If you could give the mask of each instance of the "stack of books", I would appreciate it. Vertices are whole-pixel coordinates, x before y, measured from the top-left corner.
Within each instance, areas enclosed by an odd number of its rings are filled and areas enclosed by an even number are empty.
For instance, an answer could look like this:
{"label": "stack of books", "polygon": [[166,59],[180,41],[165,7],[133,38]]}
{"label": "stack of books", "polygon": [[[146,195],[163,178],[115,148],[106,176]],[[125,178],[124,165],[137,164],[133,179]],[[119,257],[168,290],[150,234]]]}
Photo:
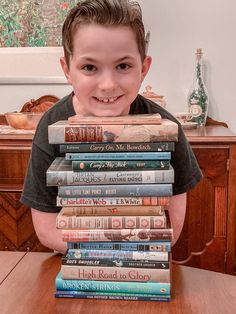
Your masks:
{"label": "stack of books", "polygon": [[84,117],[74,116],[65,121],[59,121],[49,126],[49,143],[54,144],[60,144],[60,150],[65,156],[56,158],[47,171],[47,186],[58,186],[57,205],[62,207],[57,219],[57,228],[61,229],[63,241],[67,242],[68,250],[62,258],[61,269],[56,279],[56,297],[133,300],[169,301],[171,296],[171,241],[173,233],[166,207],[172,194],[172,185],[174,181],[174,171],[171,165],[171,154],[178,139],[178,127],[176,123],[163,119],[157,114],[120,117]]}

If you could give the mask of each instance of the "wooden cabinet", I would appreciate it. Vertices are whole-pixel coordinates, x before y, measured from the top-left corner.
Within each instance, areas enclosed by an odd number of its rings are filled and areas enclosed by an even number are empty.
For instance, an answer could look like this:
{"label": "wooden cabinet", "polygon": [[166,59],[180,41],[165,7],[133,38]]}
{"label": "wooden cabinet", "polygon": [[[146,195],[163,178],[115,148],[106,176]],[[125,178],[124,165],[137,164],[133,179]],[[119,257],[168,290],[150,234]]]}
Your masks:
{"label": "wooden cabinet", "polygon": [[[236,184],[236,136],[227,128],[220,126],[208,127],[185,131],[204,175],[204,180],[188,193],[187,200],[187,212],[184,227],[180,237],[173,249],[173,259],[175,263],[233,274],[236,269],[235,246],[236,239],[235,224],[236,198],[235,194]],[[0,250],[39,251],[48,251],[39,242],[34,232],[31,218],[30,209],[23,205],[19,201],[31,148],[32,134],[22,135],[6,135],[0,134]]]}
{"label": "wooden cabinet", "polygon": [[23,187],[24,179],[30,154],[33,134],[0,134],[0,250],[15,250],[24,251],[28,250],[37,251],[50,251],[39,243],[34,231],[30,210],[29,208],[20,203],[19,198],[20,200],[21,192]]}
{"label": "wooden cabinet", "polygon": [[173,249],[173,258],[176,263],[222,272],[225,272],[233,274],[235,270],[235,240],[236,182],[236,136],[227,128],[220,126],[210,126],[185,132],[205,178],[193,189],[187,194],[187,210],[184,227],[180,237]]}

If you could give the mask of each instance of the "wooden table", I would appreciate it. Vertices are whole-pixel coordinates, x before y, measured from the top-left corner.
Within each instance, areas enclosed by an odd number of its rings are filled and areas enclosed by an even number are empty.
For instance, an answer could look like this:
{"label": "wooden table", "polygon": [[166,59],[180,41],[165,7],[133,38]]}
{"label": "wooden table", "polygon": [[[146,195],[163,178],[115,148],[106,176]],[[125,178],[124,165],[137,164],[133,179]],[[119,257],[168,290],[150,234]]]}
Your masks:
{"label": "wooden table", "polygon": [[2,251],[4,252],[0,252],[0,284],[3,282],[10,273],[16,266],[24,256],[24,255],[28,253],[24,252],[16,252]]}
{"label": "wooden table", "polygon": [[[120,313],[139,314],[160,314],[165,313],[172,314],[229,314],[236,313],[236,277],[234,276],[178,265],[173,265],[173,269],[172,302],[119,301],[88,300],[72,299],[56,299],[54,296],[54,283],[56,275],[60,269],[61,261],[61,256],[49,253],[40,253],[28,252],[12,270],[9,270],[9,274],[3,281],[0,286],[0,310],[1,314],[52,314],[56,313],[81,314],[116,314]],[[14,261],[19,257],[18,253],[11,253],[8,259],[10,264],[14,266]],[[0,261],[6,258],[0,251]]]}

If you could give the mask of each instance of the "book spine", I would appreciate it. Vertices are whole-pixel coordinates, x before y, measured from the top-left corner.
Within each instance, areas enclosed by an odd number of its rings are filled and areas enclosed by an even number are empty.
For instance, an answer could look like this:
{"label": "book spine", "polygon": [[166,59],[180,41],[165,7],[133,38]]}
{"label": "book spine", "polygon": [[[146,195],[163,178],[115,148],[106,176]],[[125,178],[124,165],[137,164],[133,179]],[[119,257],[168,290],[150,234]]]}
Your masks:
{"label": "book spine", "polygon": [[96,292],[121,293],[129,293],[136,294],[134,293],[143,294],[168,295],[170,295],[170,283],[146,282],[147,283],[137,282],[132,282],[112,281],[78,280],[67,280],[61,278],[61,273],[59,272],[57,276],[55,281],[57,290],[68,291],[75,291],[82,292],[80,291]]}
{"label": "book spine", "polygon": [[169,151],[174,151],[175,149],[175,142],[169,142],[147,143],[143,142],[141,143],[98,143],[66,144],[60,144],[60,153],[64,153],[89,152],[125,152],[139,152],[144,151],[142,152]]}
{"label": "book spine", "polygon": [[121,125],[123,126],[132,124],[136,125],[149,124],[160,124],[162,121],[161,115],[158,113],[154,113],[152,114],[141,114],[124,116],[112,117],[106,117],[86,116],[75,115],[68,118],[69,125],[70,124],[81,125],[108,125]]}
{"label": "book spine", "polygon": [[113,260],[121,260],[123,261],[126,260],[142,261],[167,262],[169,261],[169,253],[167,252],[140,251],[133,251],[111,250],[88,250],[79,249],[75,250],[69,250],[63,255],[62,259],[65,260],[70,259],[74,260],[76,259],[79,261],[84,259],[97,260],[103,259],[115,261]]}
{"label": "book spine", "polygon": [[173,229],[94,229],[82,230],[66,229],[62,229],[62,240],[65,242],[71,241],[72,242],[86,242],[90,241],[94,242],[107,241],[138,241],[159,240],[171,240],[173,235]]}
{"label": "book spine", "polygon": [[103,197],[114,197],[119,196],[117,197],[123,196],[121,197],[130,196],[134,197],[151,196],[157,196],[161,193],[161,196],[166,194],[169,195],[172,191],[172,185],[166,184],[159,184],[153,183],[155,184],[126,184],[122,185],[122,184],[99,185],[93,186],[95,185],[91,185],[83,186],[85,185],[78,186],[80,185],[60,186],[58,188],[58,196],[61,197],[92,197],[96,196]]}
{"label": "book spine", "polygon": [[110,171],[115,171],[140,170],[168,170],[170,165],[170,161],[168,160],[141,160],[137,161],[131,160],[118,161],[114,160],[94,161],[88,160],[90,161],[79,161],[73,160],[72,163],[72,170],[75,171]]}
{"label": "book spine", "polygon": [[57,220],[56,227],[60,229],[137,229],[148,228],[152,229],[159,228],[166,228],[166,219],[165,215],[161,216],[135,216],[88,216],[90,217],[83,216],[77,217],[79,216],[72,216],[65,220],[60,219],[60,224]]}
{"label": "book spine", "polygon": [[126,126],[118,125],[94,125],[82,125],[78,126],[74,125],[53,124],[48,126],[48,138],[50,144],[78,143],[97,143],[116,142],[149,142],[172,141],[176,142],[178,139],[178,125],[170,121],[166,121],[158,125],[124,125]]}
{"label": "book spine", "polygon": [[135,294],[127,294],[107,293],[90,292],[78,291],[66,291],[60,290],[55,292],[55,297],[58,298],[68,298],[89,299],[110,300],[116,300],[137,301],[154,301],[154,302],[158,301],[169,302],[171,299],[170,295],[155,295]]}
{"label": "book spine", "polygon": [[163,241],[158,241],[154,242],[150,241],[146,242],[71,242],[67,241],[67,248],[70,249],[74,249],[95,250],[116,250],[127,251],[125,250],[134,251],[140,251],[161,252],[170,252],[171,250],[171,242],[169,241],[165,241],[161,240]]}
{"label": "book spine", "polygon": [[[120,171],[88,172],[74,172],[70,171],[62,173],[58,172],[47,172],[47,186],[73,185],[89,185],[93,184],[99,185],[108,184],[112,185],[135,184],[169,184],[173,183],[174,179],[174,172],[172,168],[168,170],[157,170],[135,171]],[[156,196],[172,196],[172,185],[163,186],[165,185],[159,187],[157,192],[160,191],[160,195],[156,194]],[[166,195],[163,193],[169,193]]]}
{"label": "book spine", "polygon": [[170,197],[166,196],[166,197],[162,196],[164,197],[118,197],[114,198],[110,197],[102,198],[97,197],[93,198],[67,198],[57,197],[57,206],[61,207],[66,206],[132,206],[137,205],[141,206],[158,205],[168,205],[170,201]]}
{"label": "book spine", "polygon": [[79,266],[101,267],[119,267],[138,268],[159,269],[169,269],[169,263],[167,262],[144,261],[120,260],[100,259],[95,260],[93,259],[62,259],[62,265]]}
{"label": "book spine", "polygon": [[139,214],[145,216],[145,215],[149,216],[154,215],[160,215],[160,216],[164,214],[165,207],[163,206],[89,206],[85,207],[81,206],[82,207],[63,207],[57,217],[57,220],[62,220],[66,219],[71,216],[106,216],[110,215],[115,216],[130,215],[130,216]]}
{"label": "book spine", "polygon": [[108,160],[119,161],[136,160],[140,161],[147,160],[170,160],[171,158],[171,153],[169,152],[116,152],[107,152],[105,153],[66,153],[65,155],[65,159],[67,160],[80,161],[95,161],[102,160],[106,161]]}
{"label": "book spine", "polygon": [[104,267],[77,266],[61,265],[61,277],[64,279],[94,280],[109,281],[125,281],[144,282],[148,282],[152,281],[153,282],[170,283],[170,269],[157,269],[135,268],[130,268]]}

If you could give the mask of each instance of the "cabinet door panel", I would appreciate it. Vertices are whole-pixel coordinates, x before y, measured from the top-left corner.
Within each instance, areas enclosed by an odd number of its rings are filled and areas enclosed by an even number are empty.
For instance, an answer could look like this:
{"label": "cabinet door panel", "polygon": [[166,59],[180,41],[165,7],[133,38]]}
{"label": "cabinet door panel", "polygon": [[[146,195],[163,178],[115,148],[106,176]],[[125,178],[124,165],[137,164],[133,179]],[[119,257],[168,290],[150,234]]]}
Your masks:
{"label": "cabinet door panel", "polygon": [[194,152],[204,176],[204,179],[193,189],[187,195],[187,209],[184,227],[180,237],[173,249],[173,260],[178,263],[217,271],[225,272],[226,231],[227,199],[227,182],[228,178],[227,163],[229,152],[227,148],[193,148]]}
{"label": "cabinet door panel", "polygon": [[50,251],[40,244],[38,239],[35,233],[32,221],[30,209],[19,202],[21,193],[5,192],[0,192],[0,250],[8,250],[15,251],[13,250],[24,251],[30,250],[35,251]]}
{"label": "cabinet door panel", "polygon": [[30,151],[17,149],[9,149],[4,150],[0,150],[0,161],[1,159],[0,168],[0,182],[1,190],[10,190],[8,191],[19,189],[17,190],[21,190],[23,185],[25,174],[27,167],[30,154]]}

